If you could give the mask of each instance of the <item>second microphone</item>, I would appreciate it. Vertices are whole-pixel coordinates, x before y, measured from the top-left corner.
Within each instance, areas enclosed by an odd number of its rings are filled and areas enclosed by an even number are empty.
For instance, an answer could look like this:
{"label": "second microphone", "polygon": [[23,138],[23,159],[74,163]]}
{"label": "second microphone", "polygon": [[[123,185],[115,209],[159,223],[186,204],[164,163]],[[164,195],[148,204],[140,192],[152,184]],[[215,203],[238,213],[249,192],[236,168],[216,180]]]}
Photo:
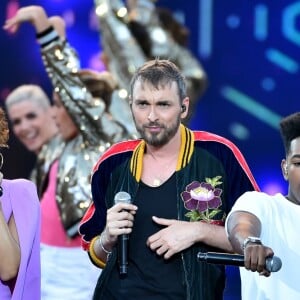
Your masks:
{"label": "second microphone", "polygon": [[[240,266],[244,266],[244,257],[243,255],[235,254],[223,253],[211,252],[201,253],[203,252],[198,252],[197,256],[197,260],[200,261],[204,261],[208,263],[215,264],[231,265]],[[279,257],[273,256],[274,257],[270,257],[266,258],[266,270],[270,272],[276,272],[280,270],[282,265],[281,259]]]}

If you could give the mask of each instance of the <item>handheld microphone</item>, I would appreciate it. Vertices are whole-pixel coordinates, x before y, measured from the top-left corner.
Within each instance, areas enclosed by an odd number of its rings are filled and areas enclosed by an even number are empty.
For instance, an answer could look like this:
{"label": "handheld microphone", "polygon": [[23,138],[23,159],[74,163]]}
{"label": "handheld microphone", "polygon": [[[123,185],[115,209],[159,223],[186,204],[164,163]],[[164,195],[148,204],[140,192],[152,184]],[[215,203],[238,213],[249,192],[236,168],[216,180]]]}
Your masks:
{"label": "handheld microphone", "polygon": [[[211,252],[201,253],[203,252],[198,252],[197,256],[197,260],[200,261],[204,261],[208,263],[215,264],[229,265],[240,266],[244,266],[244,255],[234,254],[223,253]],[[276,272],[280,270],[282,265],[282,262],[280,258],[276,256],[272,256],[274,257],[267,257],[265,267],[267,271],[272,272]]]}
{"label": "handheld microphone", "polygon": [[[127,260],[128,252],[128,243],[129,235],[127,234],[123,234],[118,236],[118,253],[119,269],[120,275],[125,275],[127,274],[128,264],[128,258]],[[115,204],[120,203],[131,203],[131,195],[126,192],[121,191],[116,194],[114,198],[114,202]]]}

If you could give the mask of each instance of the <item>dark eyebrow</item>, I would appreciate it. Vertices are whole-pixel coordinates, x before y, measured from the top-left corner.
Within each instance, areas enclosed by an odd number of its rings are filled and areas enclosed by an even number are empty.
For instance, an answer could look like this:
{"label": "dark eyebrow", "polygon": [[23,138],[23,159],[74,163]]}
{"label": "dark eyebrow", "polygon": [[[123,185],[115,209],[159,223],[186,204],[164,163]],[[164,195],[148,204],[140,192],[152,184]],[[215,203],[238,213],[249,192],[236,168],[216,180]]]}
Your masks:
{"label": "dark eyebrow", "polygon": [[168,100],[160,100],[156,102],[158,103],[156,104],[168,104],[172,102]]}
{"label": "dark eyebrow", "polygon": [[149,103],[149,101],[142,99],[137,99],[133,101],[136,103],[139,104]]}
{"label": "dark eyebrow", "polygon": [[[136,99],[133,101],[137,104],[149,104],[150,102],[148,100],[144,99]],[[156,105],[160,105],[165,104],[163,105],[167,104],[169,104],[172,102],[169,100],[158,100],[156,103]]]}

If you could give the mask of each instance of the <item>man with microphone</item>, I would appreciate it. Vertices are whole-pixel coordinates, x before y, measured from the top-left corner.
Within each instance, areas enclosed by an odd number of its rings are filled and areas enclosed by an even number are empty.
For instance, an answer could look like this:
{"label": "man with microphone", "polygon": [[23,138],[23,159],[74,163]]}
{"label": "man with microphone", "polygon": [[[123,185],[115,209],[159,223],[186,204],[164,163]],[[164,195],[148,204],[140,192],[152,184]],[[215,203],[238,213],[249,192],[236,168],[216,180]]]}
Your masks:
{"label": "man with microphone", "polygon": [[147,300],[222,300],[225,283],[225,272],[224,267],[197,262],[197,252],[215,249],[232,250],[224,228],[224,221],[226,216],[236,199],[245,191],[258,189],[254,179],[240,151],[227,139],[208,132],[190,130],[181,124],[181,120],[187,116],[189,105],[184,78],[176,65],[170,61],[156,59],[146,63],[137,70],[131,82],[131,100],[130,104],[134,120],[141,139],[118,143],[105,152],[95,167],[92,177],[92,187],[93,201],[81,223],[79,230],[82,236],[84,248],[88,253],[93,263],[103,268],[94,293],[94,300],[128,300],[138,299]]}
{"label": "man with microphone", "polygon": [[[300,286],[299,282],[300,274],[300,241],[299,237],[300,227],[300,111],[282,119],[280,123],[280,130],[286,154],[281,163],[282,174],[285,180],[289,182],[287,196],[278,193],[272,196],[261,192],[248,192],[241,196],[236,202],[226,221],[227,232],[232,245],[236,252],[244,255],[244,267],[240,268],[243,299],[268,300],[284,299],[295,300],[300,300]],[[282,260],[282,267],[276,265],[278,258],[273,257],[274,253]],[[275,266],[276,273],[270,273]],[[275,263],[268,266],[268,262]]]}

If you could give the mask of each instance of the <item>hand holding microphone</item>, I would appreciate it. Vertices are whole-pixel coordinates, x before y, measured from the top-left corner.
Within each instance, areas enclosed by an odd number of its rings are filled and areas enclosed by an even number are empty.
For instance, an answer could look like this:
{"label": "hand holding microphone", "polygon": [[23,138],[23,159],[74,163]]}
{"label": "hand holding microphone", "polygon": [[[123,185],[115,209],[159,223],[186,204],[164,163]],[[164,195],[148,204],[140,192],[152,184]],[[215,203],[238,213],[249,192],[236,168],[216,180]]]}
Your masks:
{"label": "hand holding microphone", "polygon": [[[118,221],[122,221],[118,223],[124,223],[124,226],[119,228],[119,230],[129,232],[131,232],[131,228],[133,224],[133,215],[131,214],[135,213],[135,210],[131,211],[126,210],[126,204],[131,204],[132,202],[130,194],[126,192],[120,191],[122,192],[118,192],[115,196],[114,201],[116,205],[121,204],[123,204],[118,206],[123,206],[118,208],[118,216],[124,217]],[[121,276],[122,276],[127,274],[128,262],[128,241],[129,237],[128,233],[122,233],[118,235],[118,253],[119,271]]]}
{"label": "hand holding microphone", "polygon": [[[215,264],[229,265],[240,266],[244,266],[245,264],[245,259],[244,255],[234,254],[225,253],[209,252],[204,253],[202,252],[198,252],[197,256],[197,260],[200,261],[204,261],[208,263]],[[265,265],[265,269],[269,272],[276,272],[280,270],[282,265],[281,259],[276,256],[272,256],[274,257],[267,257],[266,260]]]}

